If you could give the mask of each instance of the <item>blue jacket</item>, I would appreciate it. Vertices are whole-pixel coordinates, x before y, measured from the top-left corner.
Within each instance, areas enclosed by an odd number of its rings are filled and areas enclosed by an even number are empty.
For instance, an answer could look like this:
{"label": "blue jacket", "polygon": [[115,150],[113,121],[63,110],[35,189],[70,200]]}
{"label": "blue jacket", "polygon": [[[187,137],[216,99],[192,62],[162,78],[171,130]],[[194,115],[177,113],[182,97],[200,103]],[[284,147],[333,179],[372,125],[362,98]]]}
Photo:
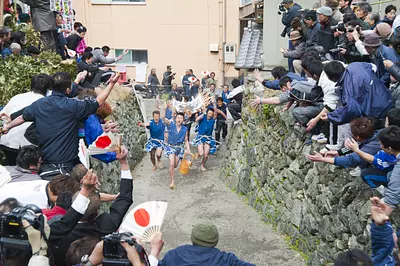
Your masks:
{"label": "blue jacket", "polygon": [[287,12],[282,15],[281,23],[285,26],[285,32],[286,32],[288,36],[291,30],[291,24],[292,20],[296,17],[300,17],[299,11],[302,7],[296,3],[293,6],[287,10]]}
{"label": "blue jacket", "polygon": [[384,202],[392,208],[395,209],[400,202],[400,161],[399,163],[400,156],[397,157],[398,160],[397,164],[394,166],[393,171],[388,174],[388,178],[389,182],[387,188],[384,193]]}
{"label": "blue jacket", "polygon": [[[368,163],[363,160],[359,155],[353,152],[345,156],[339,156],[334,158],[334,164],[345,168],[358,166],[363,169],[367,167]],[[360,150],[361,150],[369,154],[376,154],[381,148],[380,149],[380,144],[378,140],[378,132],[376,131],[373,136],[373,137],[368,140],[365,141],[360,144]]]}
{"label": "blue jacket", "polygon": [[392,234],[393,234],[393,230],[392,226],[390,222],[386,222],[383,226],[376,225],[373,221],[371,224],[371,234],[372,254],[371,256],[374,266],[395,266],[395,261],[392,255],[392,253],[394,246],[394,242]]}
{"label": "blue jacket", "polygon": [[[276,90],[280,90],[279,83],[280,79],[275,79],[273,80],[264,80],[262,83],[262,85],[268,88]],[[289,77],[290,79],[299,81],[303,81],[308,80],[305,78],[295,73],[289,72],[283,77]]]}
{"label": "blue jacket", "polygon": [[388,70],[385,67],[383,63],[384,60],[389,60],[395,63],[399,61],[399,59],[395,51],[391,48],[384,45],[381,45],[376,52],[374,59],[370,60],[377,66],[377,70],[376,74],[378,78],[380,78],[383,83],[387,86],[389,86],[390,82],[390,74]]}
{"label": "blue jacket", "polygon": [[1,56],[2,54],[3,59],[12,54],[11,50],[9,50],[11,49],[7,47],[5,48],[1,51]]}
{"label": "blue jacket", "polygon": [[233,253],[225,252],[221,251],[216,248],[203,247],[194,245],[184,245],[176,248],[167,252],[162,260],[159,261],[158,265],[161,266],[203,266],[207,265],[218,266],[253,266],[254,264],[247,263],[238,259]]}
{"label": "blue jacket", "polygon": [[372,165],[381,170],[383,170],[392,171],[394,166],[397,162],[397,160],[396,156],[389,154],[388,154],[382,150],[381,149],[374,157],[374,161],[373,159]]}
{"label": "blue jacket", "polygon": [[339,95],[339,106],[332,112],[328,113],[328,118],[332,123],[340,125],[348,123],[354,119],[360,117],[372,117],[380,119],[384,119],[387,113],[392,107],[392,99],[390,91],[385,85],[375,74],[372,70],[372,66],[370,63],[360,62],[355,62],[350,64],[349,64],[341,78],[337,84],[338,88],[337,94]]}
{"label": "blue jacket", "polygon": [[[102,133],[103,135],[103,131],[99,117],[95,114],[93,114],[88,117],[85,122],[84,129],[85,127],[85,138],[87,145],[89,145],[93,143]],[[103,162],[108,163],[109,163],[116,160],[116,153],[114,152],[107,152],[109,153],[91,156]]]}

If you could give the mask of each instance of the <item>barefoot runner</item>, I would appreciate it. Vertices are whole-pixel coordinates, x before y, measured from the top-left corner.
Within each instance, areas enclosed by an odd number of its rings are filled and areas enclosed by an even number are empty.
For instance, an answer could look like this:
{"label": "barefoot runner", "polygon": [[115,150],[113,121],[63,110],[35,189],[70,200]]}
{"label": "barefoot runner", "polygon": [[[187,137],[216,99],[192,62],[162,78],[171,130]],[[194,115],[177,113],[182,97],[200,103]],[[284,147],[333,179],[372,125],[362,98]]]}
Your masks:
{"label": "barefoot runner", "polygon": [[145,145],[146,151],[150,153],[150,158],[153,165],[153,171],[157,170],[156,159],[157,155],[157,160],[158,168],[162,168],[162,164],[161,159],[164,142],[164,135],[165,125],[160,118],[160,111],[156,110],[157,111],[153,111],[153,119],[146,123],[138,122],[138,126],[145,127],[150,130],[150,138]]}

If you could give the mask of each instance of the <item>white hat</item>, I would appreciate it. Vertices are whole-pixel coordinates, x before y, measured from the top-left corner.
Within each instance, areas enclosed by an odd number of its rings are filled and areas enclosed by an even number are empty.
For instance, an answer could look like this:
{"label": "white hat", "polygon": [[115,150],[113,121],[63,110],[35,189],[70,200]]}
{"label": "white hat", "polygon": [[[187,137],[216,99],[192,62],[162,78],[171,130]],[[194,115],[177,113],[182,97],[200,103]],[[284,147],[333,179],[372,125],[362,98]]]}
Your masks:
{"label": "white hat", "polygon": [[326,6],[324,6],[317,9],[317,14],[320,14],[330,17],[332,16],[333,12],[331,8]]}

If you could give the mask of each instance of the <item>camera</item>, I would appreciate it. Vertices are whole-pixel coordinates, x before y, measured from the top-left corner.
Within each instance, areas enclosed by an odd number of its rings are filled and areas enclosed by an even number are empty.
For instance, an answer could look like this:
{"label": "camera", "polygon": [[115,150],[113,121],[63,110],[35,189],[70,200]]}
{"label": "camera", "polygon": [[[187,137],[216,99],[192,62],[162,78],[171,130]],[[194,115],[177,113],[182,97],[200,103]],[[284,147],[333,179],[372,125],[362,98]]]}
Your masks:
{"label": "camera", "polygon": [[286,9],[283,4],[279,4],[278,7],[278,13],[277,11],[278,15],[282,15],[284,12],[285,14],[287,10]]}
{"label": "camera", "polygon": [[125,248],[121,244],[121,242],[127,242],[130,246],[134,246],[139,255],[140,259],[146,266],[150,265],[145,249],[132,238],[131,239],[132,233],[121,233],[115,232],[102,238],[104,240],[103,251],[103,255],[104,257],[102,265],[105,266],[123,265],[130,266],[132,265],[128,259],[127,254]]}
{"label": "camera", "polygon": [[346,47],[346,45],[345,44],[341,44],[337,46],[337,48],[332,49],[331,48],[330,53],[335,54],[339,53],[341,50],[341,49],[345,49]]}
{"label": "camera", "polygon": [[30,204],[23,207],[17,207],[13,209],[10,213],[2,214],[0,217],[0,242],[3,248],[12,248],[24,250],[28,250],[30,247],[27,235],[23,226],[22,220],[26,220],[33,228],[42,232],[44,231],[44,217],[35,215],[43,212],[41,210],[37,205]]}
{"label": "camera", "polygon": [[331,29],[334,30],[335,30],[346,33],[346,25],[345,27],[344,23],[340,23],[335,26],[331,26]]}

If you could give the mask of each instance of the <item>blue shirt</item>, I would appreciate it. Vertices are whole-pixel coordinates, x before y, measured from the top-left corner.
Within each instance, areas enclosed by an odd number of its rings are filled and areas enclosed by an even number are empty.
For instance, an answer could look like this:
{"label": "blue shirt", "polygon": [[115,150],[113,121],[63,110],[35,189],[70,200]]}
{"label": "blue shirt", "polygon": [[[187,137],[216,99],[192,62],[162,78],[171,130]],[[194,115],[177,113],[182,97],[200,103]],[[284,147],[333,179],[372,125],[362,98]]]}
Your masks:
{"label": "blue shirt", "polygon": [[53,163],[57,164],[71,161],[78,158],[79,137],[78,136],[78,123],[96,112],[99,107],[98,102],[93,98],[82,100],[68,98],[67,95],[59,92],[53,91],[52,95],[40,99],[24,109],[23,114],[23,120],[36,123],[36,133],[39,147],[43,153],[43,159],[44,163]]}
{"label": "blue shirt", "polygon": [[184,125],[182,125],[180,130],[178,133],[177,128],[175,121],[171,121],[169,126],[168,129],[169,135],[168,140],[168,144],[177,145],[184,143],[186,134],[187,132],[187,127]]}
{"label": "blue shirt", "polygon": [[198,135],[212,136],[213,129],[214,129],[215,120],[216,119],[212,118],[208,120],[205,114],[202,119],[199,122],[198,120],[199,126],[199,130]]}
{"label": "blue shirt", "polygon": [[173,110],[170,108],[166,108],[166,111],[165,118],[170,120],[171,119],[172,119]]}
{"label": "blue shirt", "polygon": [[221,94],[224,103],[227,103],[225,104],[229,103],[229,99],[227,98],[230,92],[230,91],[226,92],[222,92],[222,96]]}
{"label": "blue shirt", "polygon": [[161,140],[163,141],[164,139],[164,134],[165,126],[161,119],[160,121],[159,119],[158,125],[154,120],[151,120],[150,123],[151,124],[147,127],[150,131],[150,137],[154,139]]}

